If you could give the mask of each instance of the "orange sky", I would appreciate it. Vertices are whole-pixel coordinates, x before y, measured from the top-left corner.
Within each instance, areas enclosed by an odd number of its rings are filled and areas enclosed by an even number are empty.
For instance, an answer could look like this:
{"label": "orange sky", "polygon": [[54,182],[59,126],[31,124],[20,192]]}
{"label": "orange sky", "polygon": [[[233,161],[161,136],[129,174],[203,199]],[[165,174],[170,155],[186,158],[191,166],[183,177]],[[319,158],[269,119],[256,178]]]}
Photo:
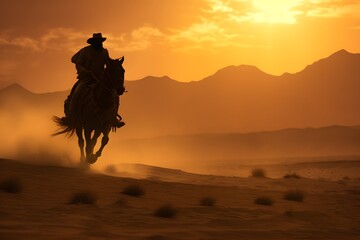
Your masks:
{"label": "orange sky", "polygon": [[228,65],[248,64],[257,66],[265,72],[278,75],[284,72],[296,72],[302,70],[305,66],[338,50],[345,49],[351,52],[360,52],[360,0],[234,0],[230,1],[220,0],[107,0],[100,1],[90,0],[63,0],[59,1],[39,0],[0,0],[0,83],[17,82],[36,92],[41,92],[70,89],[75,81],[75,68],[70,62],[70,58],[77,50],[86,45],[86,40],[95,32],[102,32],[108,39],[104,44],[113,58],[125,56],[126,79],[131,80],[139,79],[148,75],[159,76],[167,75],[174,79],[181,81],[199,80]]}

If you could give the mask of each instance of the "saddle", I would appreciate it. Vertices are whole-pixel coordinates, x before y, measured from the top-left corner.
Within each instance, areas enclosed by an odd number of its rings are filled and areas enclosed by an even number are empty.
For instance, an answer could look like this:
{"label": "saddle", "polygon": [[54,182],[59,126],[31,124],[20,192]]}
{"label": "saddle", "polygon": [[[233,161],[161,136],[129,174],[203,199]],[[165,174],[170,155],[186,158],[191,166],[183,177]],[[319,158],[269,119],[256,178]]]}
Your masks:
{"label": "saddle", "polygon": [[79,107],[81,106],[84,98],[88,93],[94,86],[95,84],[95,80],[91,81],[88,80],[90,79],[79,79],[74,85],[69,95],[65,101],[64,104],[64,112],[66,117],[71,117],[72,113],[80,110]]}

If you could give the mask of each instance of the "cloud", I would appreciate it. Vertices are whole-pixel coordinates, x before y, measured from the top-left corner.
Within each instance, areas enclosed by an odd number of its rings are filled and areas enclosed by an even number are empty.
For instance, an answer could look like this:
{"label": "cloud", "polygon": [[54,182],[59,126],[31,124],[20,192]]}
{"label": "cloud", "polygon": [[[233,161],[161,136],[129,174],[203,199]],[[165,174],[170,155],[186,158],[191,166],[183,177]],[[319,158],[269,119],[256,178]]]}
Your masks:
{"label": "cloud", "polygon": [[30,49],[36,51],[40,50],[39,44],[38,41],[28,37],[18,37],[11,39],[8,38],[3,36],[0,36],[0,46],[12,46],[17,47]]}
{"label": "cloud", "polygon": [[147,49],[151,47],[155,43],[153,42],[158,42],[165,38],[165,34],[158,29],[151,26],[146,25],[139,28],[133,30],[128,34],[123,34],[119,36],[110,35],[109,40],[107,45],[111,48],[118,51],[129,52],[139,51]]}
{"label": "cloud", "polygon": [[56,29],[51,29],[44,34],[39,40],[39,43],[42,48],[46,50],[46,49],[61,50],[67,50],[74,51],[84,44],[86,39],[89,38],[89,34],[83,33],[85,32],[80,32],[73,29],[63,28],[54,28]]}
{"label": "cloud", "polygon": [[360,25],[356,25],[349,28],[352,28],[350,29],[360,30]]}
{"label": "cloud", "polygon": [[303,0],[295,0],[291,1],[285,0],[239,0],[228,1],[216,0],[207,0],[208,5],[208,9],[205,9],[204,12],[214,14],[213,18],[221,19],[225,19],[230,22],[241,23],[250,22],[254,23],[285,24],[291,24],[296,23],[296,16],[302,13],[296,9]]}
{"label": "cloud", "polygon": [[[160,44],[167,46],[172,47],[176,50],[181,49],[202,49],[219,48],[227,46],[252,46],[251,42],[244,40],[241,35],[241,29],[239,25],[252,23],[253,24],[297,24],[300,18],[332,18],[341,17],[347,15],[356,16],[360,16],[360,1],[355,0],[243,0],[203,0],[206,4],[202,10],[197,22],[189,23],[189,25],[181,28],[176,28],[160,29],[148,24],[143,25],[128,32],[117,34],[111,32],[102,34],[108,38],[105,46],[115,51],[128,52],[134,52],[146,50]],[[38,52],[51,50],[75,52],[86,44],[86,40],[92,33],[69,28],[54,28],[48,30],[41,35],[36,37],[30,36],[10,36],[9,32],[0,34],[0,47],[11,52],[14,48],[19,49]]]}
{"label": "cloud", "polygon": [[277,23],[284,24],[293,24],[297,22],[297,16],[302,14],[302,11],[295,9],[301,4],[301,0],[286,1],[275,1],[253,0],[252,3],[254,10],[246,15],[254,22],[257,23],[266,23],[273,24]]}
{"label": "cloud", "polygon": [[221,27],[215,22],[202,19],[202,21],[194,24],[186,28],[178,30],[172,30],[173,34],[168,37],[169,41],[174,44],[179,44],[184,45],[185,43],[189,44],[190,43],[192,44],[191,48],[199,49],[207,44],[212,47],[222,47],[228,45],[231,41],[233,39],[239,35],[235,34],[228,33],[225,29]]}
{"label": "cloud", "polygon": [[360,1],[348,0],[343,1],[337,0],[310,0],[304,2],[303,6],[308,17],[327,18],[337,18],[347,16],[359,16],[360,6]]}
{"label": "cloud", "polygon": [[[0,36],[0,47],[5,47],[12,46],[32,51],[45,51],[49,50],[64,51],[69,51],[73,52],[78,50],[86,44],[86,40],[91,36],[87,33],[67,28],[55,28],[47,31],[41,36],[37,38],[32,38],[27,36],[21,37]],[[135,29],[128,33],[117,35],[109,33],[109,34],[104,33],[104,36],[107,37],[107,46],[116,50],[127,51],[127,52],[140,51],[151,47],[153,43],[162,39],[165,35],[158,29],[150,26],[142,26],[142,27]]]}
{"label": "cloud", "polygon": [[229,1],[213,0],[208,0],[209,5],[210,3],[210,8],[208,9],[204,9],[205,12],[214,13],[229,13],[234,11],[234,9],[230,6],[230,2]]}
{"label": "cloud", "polygon": [[235,0],[231,1],[227,0],[206,0],[208,7],[204,11],[205,13],[210,14],[209,18],[220,20],[218,19],[228,20],[229,22],[242,23],[256,23],[279,24],[296,24],[300,16],[315,18],[332,18],[341,17],[349,15],[356,16],[360,16],[360,2],[357,0],[291,0]]}
{"label": "cloud", "polygon": [[45,34],[37,38],[33,37],[26,36],[16,37],[6,36],[4,35],[0,36],[0,47],[12,46],[33,51],[45,51],[50,49],[53,50],[68,50],[72,51],[79,46],[81,41],[83,41],[86,37],[84,33],[79,32],[72,29],[60,28],[54,28],[56,29],[51,29],[45,32]]}

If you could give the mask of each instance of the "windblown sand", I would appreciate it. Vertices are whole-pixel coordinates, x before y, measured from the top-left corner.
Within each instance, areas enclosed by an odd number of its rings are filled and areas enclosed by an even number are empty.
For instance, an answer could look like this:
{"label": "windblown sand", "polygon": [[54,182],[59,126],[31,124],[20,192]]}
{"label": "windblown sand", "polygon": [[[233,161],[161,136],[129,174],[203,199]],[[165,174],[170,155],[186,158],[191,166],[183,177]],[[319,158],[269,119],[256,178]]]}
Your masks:
{"label": "windblown sand", "polygon": [[[73,168],[51,166],[31,165],[10,160],[0,160],[0,181],[11,178],[17,178],[23,188],[17,193],[0,192],[0,239],[148,239],[159,240],[168,239],[172,240],[183,239],[296,239],[360,239],[360,178],[346,178],[336,181],[308,179],[304,178],[296,179],[245,178],[196,175],[188,174],[190,181],[164,182],[157,179],[137,179],[103,175],[104,174]],[[97,198],[96,204],[68,204],[72,195],[81,191],[89,191],[95,194]],[[161,218],[153,214],[163,204],[170,204],[178,211],[173,218]],[[304,202],[290,201],[283,199],[284,193],[292,189],[299,189],[305,193]],[[139,197],[130,196],[121,193],[125,187],[135,184],[144,190],[145,194]],[[274,201],[272,206],[254,204],[255,199],[264,195]],[[205,197],[210,197],[215,200],[214,206],[202,206],[199,201]]]}

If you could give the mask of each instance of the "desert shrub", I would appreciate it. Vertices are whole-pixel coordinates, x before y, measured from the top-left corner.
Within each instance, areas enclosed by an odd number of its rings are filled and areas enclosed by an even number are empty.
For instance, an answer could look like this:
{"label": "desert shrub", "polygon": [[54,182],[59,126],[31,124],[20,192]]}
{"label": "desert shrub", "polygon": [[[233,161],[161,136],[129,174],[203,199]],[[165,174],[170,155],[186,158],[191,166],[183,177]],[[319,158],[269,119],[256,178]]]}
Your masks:
{"label": "desert shrub", "polygon": [[347,192],[350,194],[355,194],[360,195],[360,189],[349,189]]}
{"label": "desert shrub", "polygon": [[291,217],[293,217],[294,216],[294,212],[290,210],[284,212],[284,216]]}
{"label": "desert shrub", "polygon": [[260,168],[254,168],[251,173],[253,177],[266,177],[266,173],[264,169]]}
{"label": "desert shrub", "polygon": [[162,235],[152,235],[146,238],[148,240],[163,240],[168,239]]}
{"label": "desert shrub", "polygon": [[127,203],[126,199],[122,198],[118,199],[115,203],[115,205],[120,206],[126,206],[127,204]]}
{"label": "desert shrub", "polygon": [[291,173],[293,174],[288,174],[284,175],[284,177],[282,178],[288,179],[292,178],[295,179],[299,179],[302,177],[296,173]]}
{"label": "desert shrub", "polygon": [[202,197],[204,198],[200,199],[200,205],[205,206],[214,206],[216,202],[216,199],[210,196],[206,196],[208,197]]}
{"label": "desert shrub", "polygon": [[0,182],[0,187],[1,191],[9,193],[17,193],[21,192],[23,188],[21,183],[20,179],[16,178],[6,178]]}
{"label": "desert shrub", "polygon": [[69,201],[70,204],[95,204],[97,200],[97,196],[93,192],[87,191],[81,191],[74,193],[71,197]]}
{"label": "desert shrub", "polygon": [[265,196],[261,196],[261,197],[256,198],[254,202],[256,204],[270,206],[274,204],[274,201],[269,197]]}
{"label": "desert shrub", "polygon": [[130,185],[125,188],[124,189],[122,192],[123,194],[135,197],[140,197],[144,195],[145,194],[145,190],[139,185],[135,184],[131,185]]}
{"label": "desert shrub", "polygon": [[154,213],[155,216],[159,217],[168,218],[172,218],[176,216],[177,212],[177,211],[171,204],[167,204],[159,207]]}
{"label": "desert shrub", "polygon": [[303,201],[305,197],[305,193],[303,191],[299,190],[290,190],[286,192],[285,191],[284,198],[286,200],[293,201],[297,201],[301,202]]}

